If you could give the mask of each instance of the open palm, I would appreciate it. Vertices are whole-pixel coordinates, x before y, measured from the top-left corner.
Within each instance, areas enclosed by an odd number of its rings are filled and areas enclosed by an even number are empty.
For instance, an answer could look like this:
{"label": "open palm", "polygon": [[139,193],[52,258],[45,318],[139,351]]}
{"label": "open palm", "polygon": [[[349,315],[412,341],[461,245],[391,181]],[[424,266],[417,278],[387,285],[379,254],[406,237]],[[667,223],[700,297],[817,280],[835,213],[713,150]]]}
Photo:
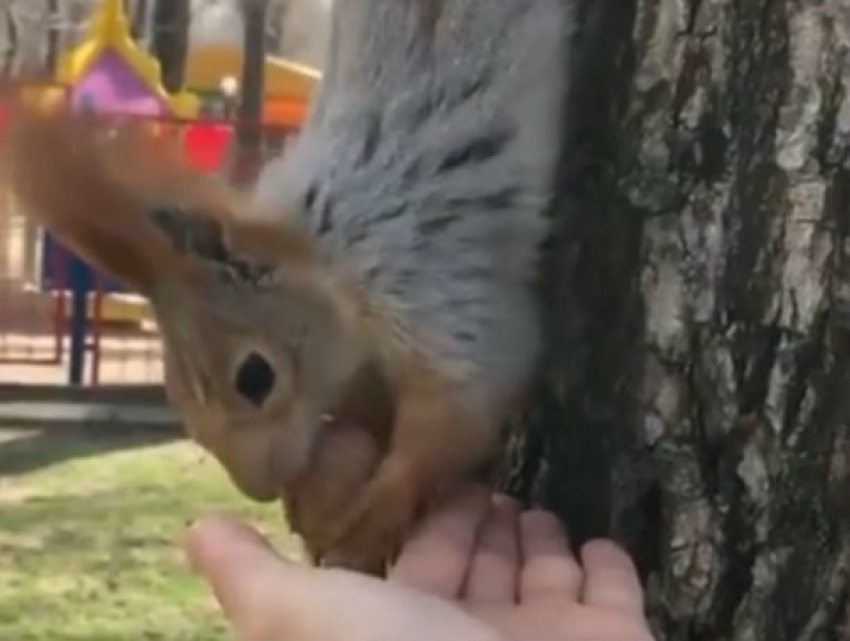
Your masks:
{"label": "open palm", "polygon": [[555,516],[540,510],[521,511],[519,504],[506,496],[495,496],[489,504],[474,490],[456,500],[431,518],[417,537],[409,541],[389,580],[412,586],[460,605],[464,610],[511,639],[548,639],[593,641],[622,640],[642,641],[651,639],[643,614],[643,594],[632,562],[620,548],[605,540],[592,541],[582,548],[581,565],[570,551],[564,532]]}
{"label": "open palm", "polygon": [[518,504],[505,496],[492,496],[477,486],[462,492],[424,522],[420,530],[408,541],[386,581],[342,570],[305,568],[282,560],[253,529],[224,518],[206,518],[191,527],[185,548],[193,565],[207,579],[240,641],[387,641],[462,638],[468,641],[524,640],[571,641],[653,641],[643,614],[643,595],[631,559],[610,541],[594,541],[583,546],[580,563],[571,553],[564,533],[554,515],[538,510],[522,512]]}

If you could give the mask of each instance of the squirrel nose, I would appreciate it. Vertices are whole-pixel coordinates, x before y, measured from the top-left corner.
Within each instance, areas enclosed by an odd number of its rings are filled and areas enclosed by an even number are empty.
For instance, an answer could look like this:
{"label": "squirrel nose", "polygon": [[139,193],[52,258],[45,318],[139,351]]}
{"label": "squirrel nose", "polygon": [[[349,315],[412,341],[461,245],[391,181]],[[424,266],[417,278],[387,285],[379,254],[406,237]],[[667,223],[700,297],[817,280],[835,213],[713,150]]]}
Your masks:
{"label": "squirrel nose", "polygon": [[252,500],[263,503],[281,499],[284,485],[300,474],[308,464],[315,440],[313,432],[309,430],[288,434],[284,431],[276,430],[265,427],[256,429],[253,435],[240,430],[239,437],[231,439],[227,447],[223,448],[218,457],[238,490]]}
{"label": "squirrel nose", "polygon": [[282,483],[273,464],[273,453],[267,439],[259,439],[267,442],[263,443],[254,443],[255,447],[250,447],[248,443],[239,444],[234,443],[217,456],[237,489],[248,498],[254,501],[264,503],[273,501],[280,498]]}

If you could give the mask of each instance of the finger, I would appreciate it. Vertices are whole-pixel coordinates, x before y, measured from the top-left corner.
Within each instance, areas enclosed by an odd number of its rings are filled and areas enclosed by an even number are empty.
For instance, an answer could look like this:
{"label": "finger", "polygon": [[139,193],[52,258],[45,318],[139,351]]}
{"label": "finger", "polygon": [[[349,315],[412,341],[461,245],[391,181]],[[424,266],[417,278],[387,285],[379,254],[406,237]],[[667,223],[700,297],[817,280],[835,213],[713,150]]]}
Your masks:
{"label": "finger", "polygon": [[589,541],[583,548],[581,554],[585,575],[585,579],[582,594],[582,602],[588,605],[631,613],[642,614],[644,605],[643,600],[643,591],[634,564],[626,552],[612,542],[604,540]]}
{"label": "finger", "polygon": [[389,641],[405,638],[415,641],[437,638],[462,638],[480,641],[494,641],[495,636],[489,629],[444,601],[409,589],[401,585],[390,588],[386,582],[352,572],[304,568],[282,561],[257,534],[237,523],[223,519],[206,519],[191,527],[187,537],[186,549],[192,563],[210,583],[238,638],[247,641],[324,641],[344,638]]}
{"label": "finger", "polygon": [[518,502],[506,496],[495,496],[472,556],[471,566],[464,591],[464,599],[472,604],[493,603],[515,603],[517,595],[517,583],[519,567],[518,530],[518,518],[521,507]]}
{"label": "finger", "polygon": [[218,517],[211,517],[199,521],[192,525],[186,534],[184,548],[192,568],[204,577],[211,589],[225,616],[239,637],[250,640],[262,638],[269,633],[274,633],[283,641],[291,631],[286,629],[286,620],[281,627],[267,613],[279,608],[272,601],[274,595],[283,591],[275,588],[279,578],[275,571],[280,568],[287,569],[287,564],[283,563],[268,543],[254,530],[234,520]]}
{"label": "finger", "polygon": [[475,485],[464,489],[436,512],[427,518],[417,532],[405,545],[396,563],[389,573],[388,580],[402,583],[444,598],[452,599],[458,596],[465,578],[479,528],[486,515],[490,499],[485,488]]}
{"label": "finger", "polygon": [[519,591],[520,601],[524,603],[549,599],[560,600],[578,600],[582,582],[582,569],[570,550],[565,532],[557,518],[551,513],[540,510],[531,510],[524,513],[520,519],[522,562]]}
{"label": "finger", "polygon": [[265,593],[264,582],[272,578],[274,569],[284,564],[268,543],[254,530],[233,520],[222,517],[209,517],[193,524],[186,534],[184,546],[190,565],[207,580],[226,617],[236,624],[245,614],[259,607],[255,595]]}

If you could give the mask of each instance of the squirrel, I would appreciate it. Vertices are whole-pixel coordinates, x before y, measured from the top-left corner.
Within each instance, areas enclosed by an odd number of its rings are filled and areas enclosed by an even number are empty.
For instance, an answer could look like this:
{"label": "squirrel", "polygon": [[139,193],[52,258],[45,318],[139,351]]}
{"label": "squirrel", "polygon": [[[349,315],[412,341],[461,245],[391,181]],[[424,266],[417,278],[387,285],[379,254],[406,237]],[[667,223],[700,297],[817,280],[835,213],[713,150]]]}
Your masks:
{"label": "squirrel", "polygon": [[81,256],[149,298],[162,334],[166,390],[193,440],[212,453],[244,495],[257,501],[282,500],[294,530],[302,536],[314,562],[381,574],[424,509],[492,454],[505,421],[524,401],[540,353],[540,305],[534,290],[542,244],[550,230],[546,212],[554,194],[567,86],[568,44],[575,0],[337,0],[333,6],[329,58],[303,129],[279,157],[267,163],[250,193],[235,190],[223,178],[191,172],[173,148],[141,127],[108,125],[67,108],[40,111],[19,101],[2,140],[4,180],[22,208]]}

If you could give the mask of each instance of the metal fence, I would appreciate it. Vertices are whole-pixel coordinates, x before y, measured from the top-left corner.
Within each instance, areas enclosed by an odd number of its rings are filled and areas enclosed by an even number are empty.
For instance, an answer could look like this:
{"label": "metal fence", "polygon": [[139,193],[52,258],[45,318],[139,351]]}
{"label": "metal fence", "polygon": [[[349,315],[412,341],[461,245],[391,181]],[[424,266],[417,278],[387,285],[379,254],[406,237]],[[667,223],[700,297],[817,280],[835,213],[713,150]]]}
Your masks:
{"label": "metal fence", "polygon": [[[1,202],[0,221],[0,383],[66,385],[141,385],[162,383],[162,343],[151,309],[144,298],[112,281],[65,248],[22,213],[11,199]],[[237,124],[231,121],[195,120],[158,118],[149,119],[183,141],[188,160],[204,171],[218,172],[235,170],[227,161]],[[278,153],[295,132],[266,126],[262,131],[263,147],[258,162]]]}

